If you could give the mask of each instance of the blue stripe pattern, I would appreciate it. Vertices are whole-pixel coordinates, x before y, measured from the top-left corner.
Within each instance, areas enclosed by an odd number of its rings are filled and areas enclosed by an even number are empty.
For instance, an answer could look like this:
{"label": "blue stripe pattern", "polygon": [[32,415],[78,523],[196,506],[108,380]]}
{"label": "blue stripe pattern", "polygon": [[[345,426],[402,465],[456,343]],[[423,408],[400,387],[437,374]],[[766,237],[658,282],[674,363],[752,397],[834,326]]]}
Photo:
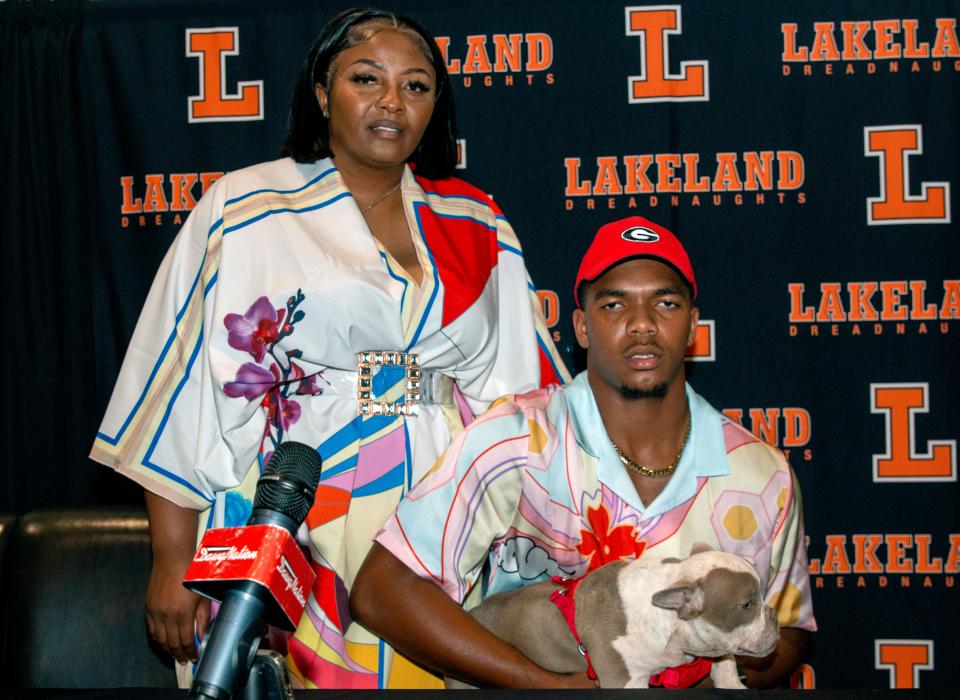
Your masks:
{"label": "blue stripe pattern", "polygon": [[421,210],[425,207],[430,211],[429,206],[425,203],[415,203],[414,207],[417,229],[427,251],[433,271],[433,287],[430,298],[422,315],[420,321],[411,341],[405,349],[407,352],[415,345],[418,340],[429,317],[438,294],[440,287],[438,271],[434,256],[427,243],[423,231],[423,227],[421,214]]}
{"label": "blue stripe pattern", "polygon": [[194,363],[199,355],[204,335],[201,331],[187,364],[186,370],[181,380],[178,384],[167,406],[160,424],[142,460],[142,465],[151,469],[182,485],[205,500],[212,504],[214,499],[208,497],[188,482],[180,477],[171,473],[150,461],[153,452],[164,430],[177,398],[188,380]]}
{"label": "blue stripe pattern", "polygon": [[293,194],[305,190],[321,180],[329,174],[335,171],[335,167],[331,167],[319,174],[302,186],[289,190],[283,190],[267,188],[252,191],[229,200],[225,201],[225,207],[244,200],[255,195],[264,193],[287,194]]}
{"label": "blue stripe pattern", "polygon": [[[205,250],[182,307],[177,311],[174,326],[164,345],[139,397],[115,436],[110,436],[100,431],[96,437],[111,445],[118,444],[146,396],[177,335],[177,327],[187,308],[198,283],[209,252]],[[321,173],[302,186],[291,190],[265,189],[256,190],[226,201],[225,207],[261,193],[291,194],[302,191],[317,183],[336,169],[331,167]],[[287,209],[270,211],[252,220],[224,231],[223,235],[241,228],[272,213],[283,211],[295,213],[306,212],[321,208],[350,194],[345,193],[319,205],[300,210]],[[207,236],[208,240],[223,223],[222,216],[208,229]],[[204,299],[212,288],[217,278],[217,272],[204,290]]]}
{"label": "blue stripe pattern", "polygon": [[403,309],[408,286],[408,282],[402,277],[396,274],[390,266],[387,256],[380,250],[380,255],[383,260],[389,276],[393,279],[398,281],[403,284],[403,291],[401,295],[400,308]]}
{"label": "blue stripe pattern", "polygon": [[353,196],[346,192],[330,199],[312,206],[296,209],[287,207],[275,209],[270,209],[257,216],[250,219],[242,223],[224,229],[223,236],[243,228],[272,215],[282,213],[292,213],[297,214],[304,213],[324,208],[344,198]]}
{"label": "blue stripe pattern", "polygon": [[537,333],[537,343],[550,364],[559,383],[562,384],[564,383],[562,374],[559,370],[542,337]]}
{"label": "blue stripe pattern", "polygon": [[[175,317],[174,327],[167,339],[149,376],[140,395],[116,435],[112,437],[100,432],[96,433],[98,438],[112,445],[116,445],[122,437],[145,398],[165,358],[177,336],[177,327],[187,308],[197,285],[207,257],[207,251],[205,250],[196,274],[183,305],[178,311]],[[219,224],[219,222],[208,231],[208,238]]]}
{"label": "blue stripe pattern", "polygon": [[402,487],[404,483],[404,463],[399,463],[379,478],[364,485],[352,491],[353,497],[360,497],[380,493],[398,487]]}

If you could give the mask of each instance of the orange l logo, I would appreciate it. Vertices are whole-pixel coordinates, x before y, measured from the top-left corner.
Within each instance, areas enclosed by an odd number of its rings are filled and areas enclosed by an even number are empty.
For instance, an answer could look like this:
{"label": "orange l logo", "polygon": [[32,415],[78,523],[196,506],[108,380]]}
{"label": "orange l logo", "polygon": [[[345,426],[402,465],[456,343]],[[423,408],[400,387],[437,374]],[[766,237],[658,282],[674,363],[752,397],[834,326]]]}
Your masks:
{"label": "orange l logo", "polygon": [[628,103],[699,101],[709,101],[708,61],[681,61],[679,74],[669,74],[668,34],[682,34],[681,5],[659,5],[646,7],[626,7],[626,35],[639,36],[641,45],[641,75],[628,77]]}
{"label": "orange l logo", "polygon": [[922,182],[920,195],[910,195],[909,190],[909,155],[923,154],[922,125],[864,127],[865,155],[878,157],[880,162],[880,196],[867,198],[867,225],[926,223],[950,223],[950,199],[948,182]]}
{"label": "orange l logo", "polygon": [[874,482],[895,481],[956,481],[956,440],[939,440],[927,441],[927,454],[918,454],[915,450],[915,435],[914,422],[916,413],[928,413],[928,383],[880,384],[871,383],[871,413],[885,414],[886,448],[883,454],[873,454],[873,478]]}
{"label": "orange l logo", "polygon": [[930,670],[934,668],[933,640],[875,640],[875,668],[880,669],[889,669],[890,675],[890,688],[897,689],[919,689],[919,670]]}
{"label": "orange l logo", "polygon": [[226,56],[239,55],[239,35],[237,27],[186,29],[186,55],[199,58],[199,95],[188,97],[188,122],[254,121],[263,119],[263,80],[241,82],[237,84],[238,92],[230,95],[226,91]]}
{"label": "orange l logo", "polygon": [[701,362],[715,361],[716,357],[715,336],[715,321],[699,319],[697,326],[693,344],[685,350],[685,360]]}
{"label": "orange l logo", "polygon": [[793,689],[803,689],[807,690],[816,688],[816,676],[814,668],[807,664],[801,664],[791,677],[789,686]]}

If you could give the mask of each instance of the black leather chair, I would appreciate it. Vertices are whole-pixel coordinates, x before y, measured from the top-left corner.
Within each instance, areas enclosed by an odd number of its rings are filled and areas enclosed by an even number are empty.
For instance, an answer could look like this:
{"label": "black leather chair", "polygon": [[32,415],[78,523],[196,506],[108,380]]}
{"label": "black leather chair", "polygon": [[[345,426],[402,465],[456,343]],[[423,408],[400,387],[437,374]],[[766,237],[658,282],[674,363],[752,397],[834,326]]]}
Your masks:
{"label": "black leather chair", "polygon": [[149,644],[144,613],[144,598],[151,562],[147,522],[144,509],[116,509],[37,511],[22,516],[10,542],[2,572],[6,582],[5,613],[6,646],[0,676],[0,688],[79,688],[176,687],[172,662],[155,653]]}
{"label": "black leather chair", "polygon": [[9,543],[12,538],[12,533],[15,529],[20,516],[9,514],[0,514],[0,600],[3,600],[3,588],[2,590],[6,560],[6,553]]}
{"label": "black leather chair", "polygon": [[[16,527],[19,516],[11,514],[2,514],[0,517],[0,600],[5,607],[7,600],[5,586],[5,582],[8,569],[6,561],[6,554],[9,548],[9,543],[12,538],[12,533]],[[5,630],[2,624],[2,617],[0,617],[0,661],[5,657]]]}

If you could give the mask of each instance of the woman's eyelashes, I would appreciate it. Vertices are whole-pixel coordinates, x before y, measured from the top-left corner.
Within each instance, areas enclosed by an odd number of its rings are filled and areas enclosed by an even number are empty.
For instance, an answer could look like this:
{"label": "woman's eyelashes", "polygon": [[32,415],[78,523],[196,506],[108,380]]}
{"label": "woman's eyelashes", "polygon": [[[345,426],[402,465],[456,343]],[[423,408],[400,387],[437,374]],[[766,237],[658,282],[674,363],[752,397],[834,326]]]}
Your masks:
{"label": "woman's eyelashes", "polygon": [[418,80],[410,80],[407,84],[407,88],[412,91],[422,93],[428,93],[432,91],[432,86],[424,81]]}
{"label": "woman's eyelashes", "polygon": [[377,77],[369,73],[359,72],[351,75],[350,78],[351,82],[362,85],[372,85],[377,83],[378,81]]}
{"label": "woman's eyelashes", "polygon": [[[419,79],[411,79],[406,81],[402,85],[403,89],[416,94],[428,94],[432,92],[432,84]],[[350,81],[355,84],[365,86],[373,86],[377,85],[381,82],[381,78],[373,73],[365,72],[356,72],[349,77]]]}

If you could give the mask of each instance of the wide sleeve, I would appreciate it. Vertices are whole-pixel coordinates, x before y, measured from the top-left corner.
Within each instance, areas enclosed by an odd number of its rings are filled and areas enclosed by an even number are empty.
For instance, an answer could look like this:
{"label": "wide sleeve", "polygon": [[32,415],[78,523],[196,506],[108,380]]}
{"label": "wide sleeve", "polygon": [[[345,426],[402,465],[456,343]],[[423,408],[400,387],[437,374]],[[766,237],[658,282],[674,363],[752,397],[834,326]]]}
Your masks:
{"label": "wide sleeve", "polygon": [[224,179],[220,180],[201,198],[165,256],[153,282],[126,353],[112,396],[92,449],[91,458],[119,471],[148,489],[182,506],[205,510],[213,501],[217,491],[238,484],[256,456],[263,425],[257,422],[255,401],[245,410],[250,414],[242,418],[233,417],[229,440],[223,435],[216,396],[222,392],[212,370],[221,354],[209,342],[218,332],[213,326],[223,235]]}
{"label": "wide sleeve", "polygon": [[781,627],[795,627],[812,631],[817,629],[812,606],[807,555],[803,522],[801,493],[794,471],[785,465],[790,475],[790,487],[780,495],[785,506],[781,508],[771,543],[770,575],[766,602],[777,611],[778,620]]}
{"label": "wide sleeve", "polygon": [[471,381],[459,381],[459,388],[473,413],[478,416],[492,401],[501,396],[524,392],[547,385],[569,383],[571,377],[553,341],[544,317],[540,300],[526,267],[520,243],[512,227],[494,202],[490,201],[496,223],[497,247],[497,264],[493,271],[493,282],[497,303],[497,345],[493,359],[483,373]]}
{"label": "wide sleeve", "polygon": [[525,416],[511,400],[505,400],[495,404],[456,438],[434,468],[404,498],[376,537],[377,541],[418,575],[436,582],[454,600],[461,604],[475,583],[490,552],[491,544],[506,533],[515,519],[520,502],[530,439],[528,424]]}

